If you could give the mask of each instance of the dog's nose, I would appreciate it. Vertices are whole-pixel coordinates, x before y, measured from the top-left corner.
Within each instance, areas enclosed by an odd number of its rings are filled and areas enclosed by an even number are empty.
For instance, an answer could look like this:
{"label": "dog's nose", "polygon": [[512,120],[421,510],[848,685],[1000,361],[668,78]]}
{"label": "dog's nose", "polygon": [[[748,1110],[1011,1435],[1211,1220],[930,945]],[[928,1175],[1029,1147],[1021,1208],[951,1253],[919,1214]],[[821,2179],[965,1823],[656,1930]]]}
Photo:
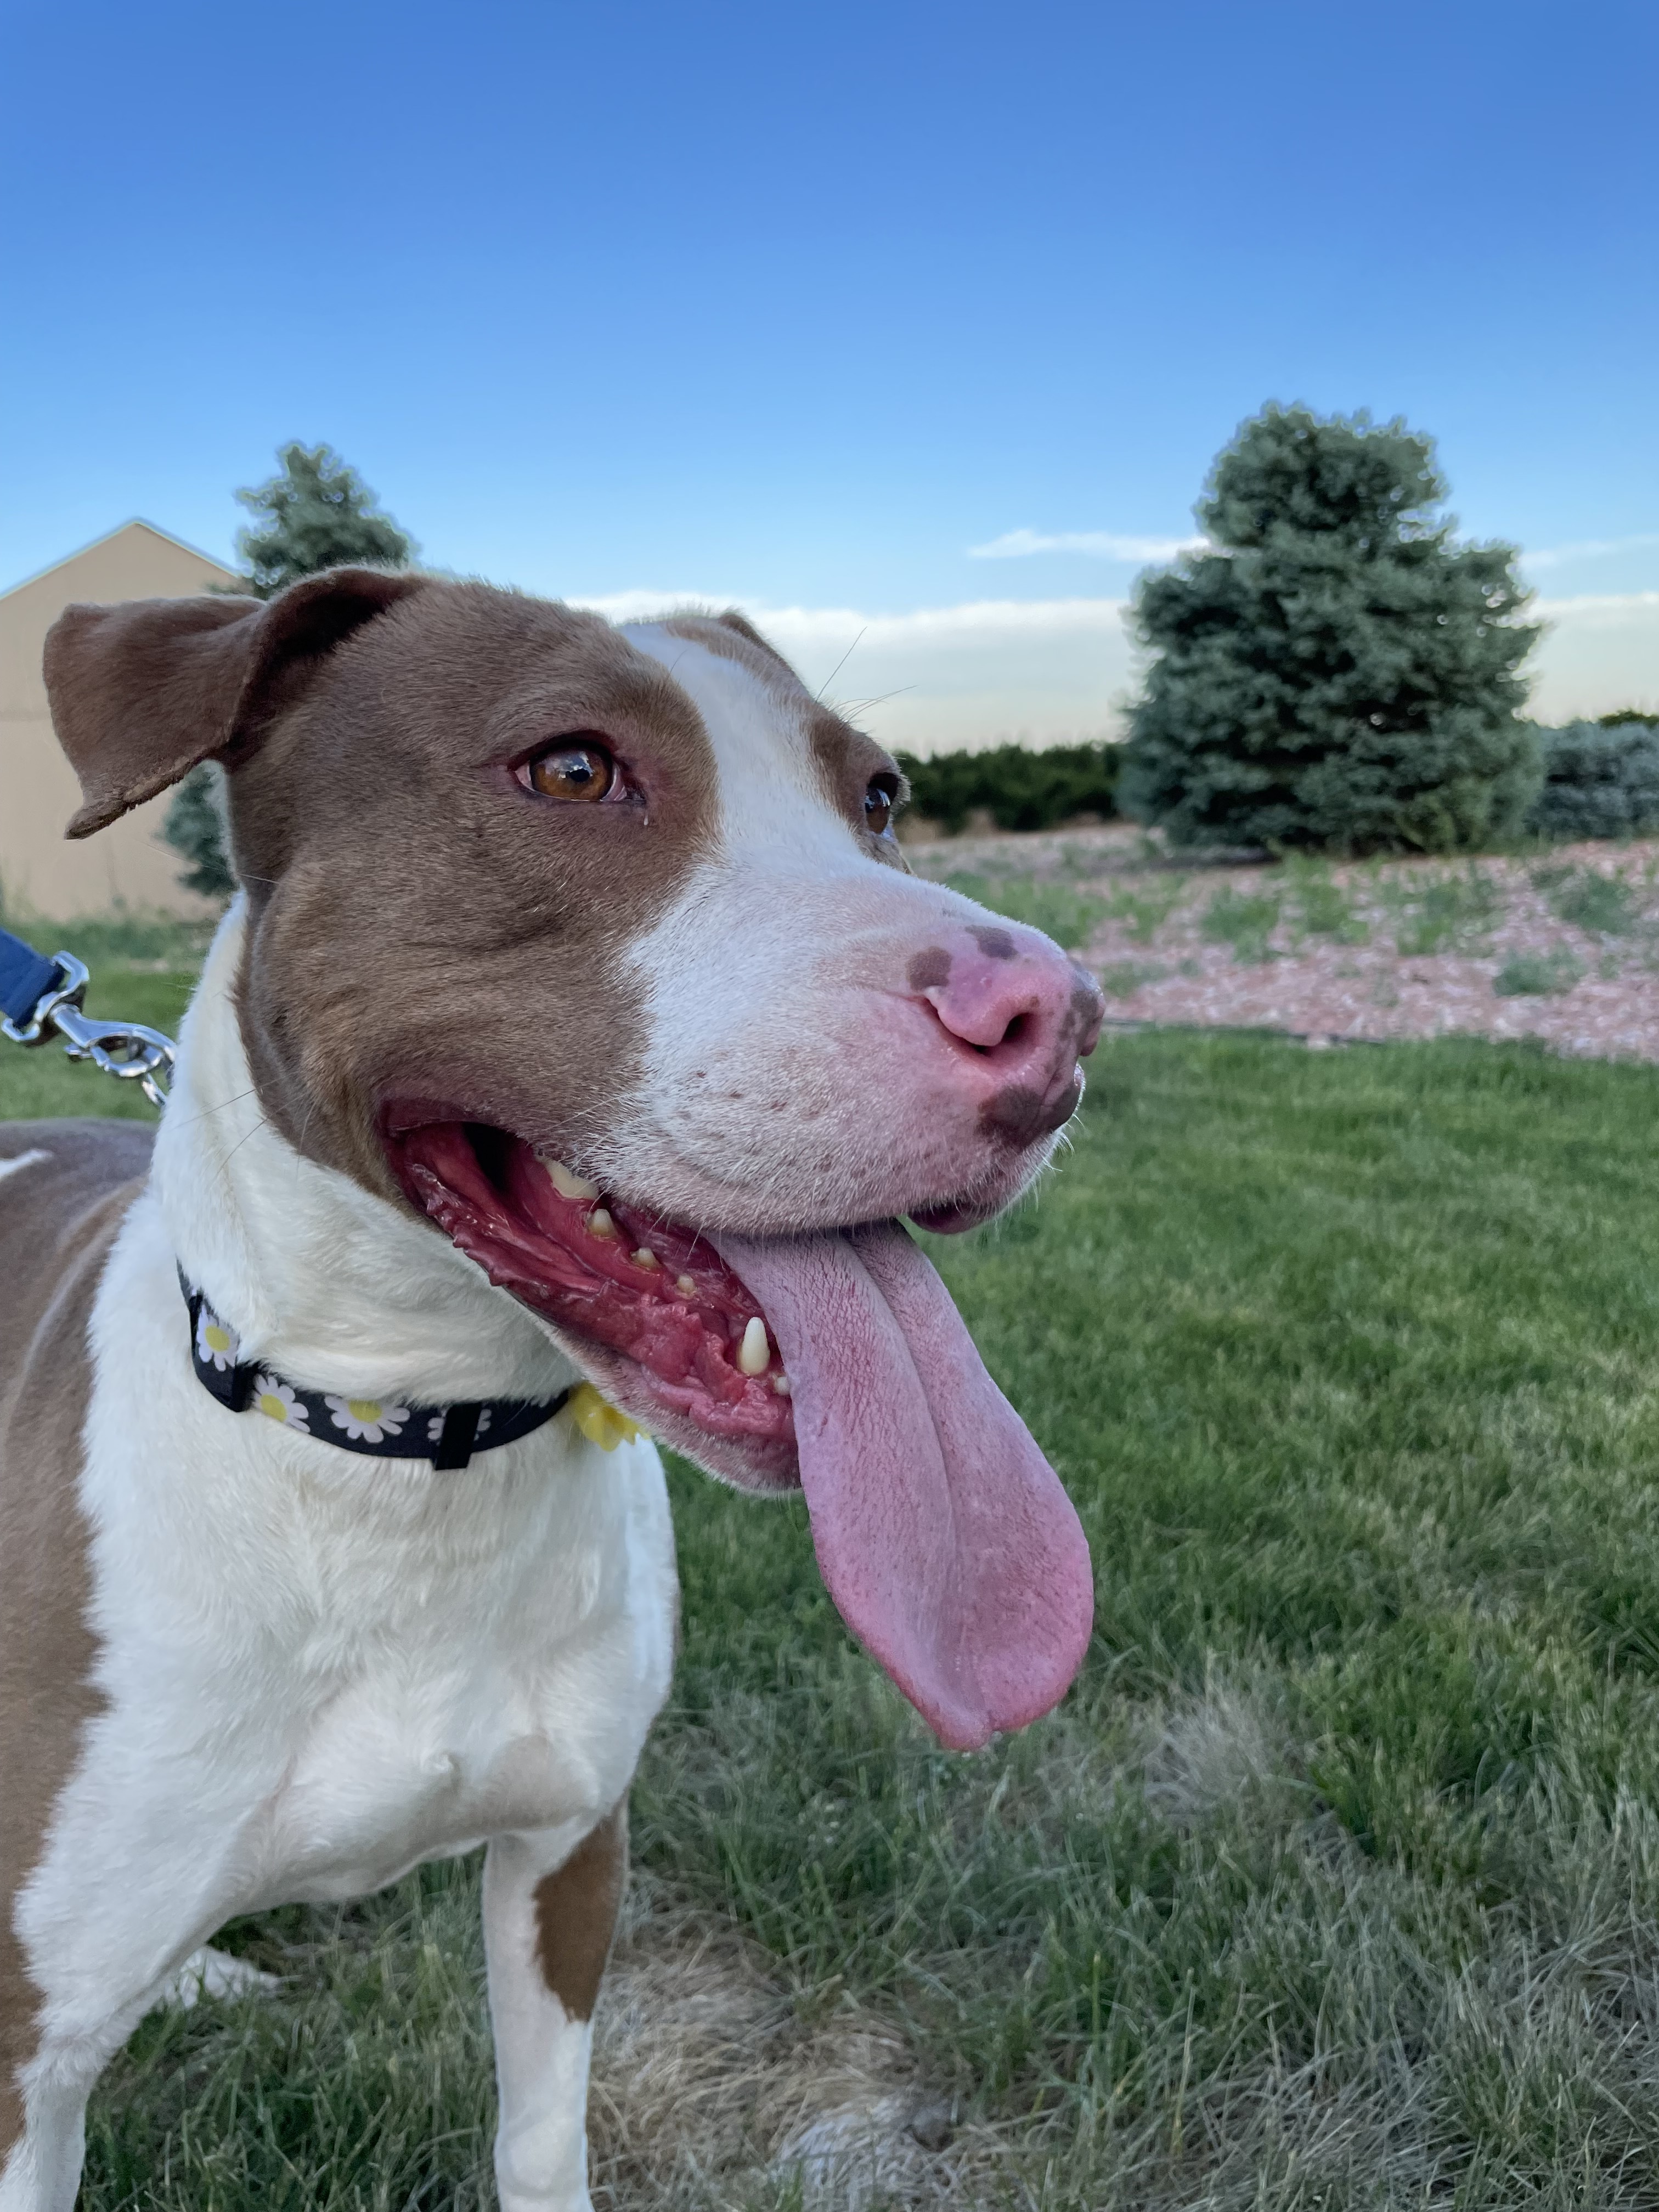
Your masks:
{"label": "dog's nose", "polygon": [[972,1056],[962,1071],[984,1092],[980,1111],[982,1124],[1024,1144],[1060,1127],[1074,1110],[1083,1087],[1078,1061],[1094,1049],[1103,1016],[1104,999],[1095,980],[1066,957],[1050,940],[1027,928],[972,925],[951,928],[910,960],[910,987],[931,1008],[957,1051]]}

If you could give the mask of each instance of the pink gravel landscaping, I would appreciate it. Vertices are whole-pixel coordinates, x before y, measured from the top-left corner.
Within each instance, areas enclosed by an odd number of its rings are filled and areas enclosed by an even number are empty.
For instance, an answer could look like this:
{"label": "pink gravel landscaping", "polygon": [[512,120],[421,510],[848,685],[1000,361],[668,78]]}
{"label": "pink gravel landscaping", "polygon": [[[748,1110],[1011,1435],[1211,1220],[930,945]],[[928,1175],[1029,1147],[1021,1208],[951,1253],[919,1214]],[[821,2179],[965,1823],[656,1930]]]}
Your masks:
{"label": "pink gravel landscaping", "polygon": [[1319,1040],[1401,1039],[1458,1033],[1504,1039],[1537,1038],[1561,1054],[1659,1061],[1659,840],[1571,845],[1528,857],[1354,863],[1322,868],[1264,864],[1192,864],[1164,856],[1138,831],[1119,824],[1038,836],[965,837],[911,847],[911,864],[1045,927],[1070,928],[1077,954],[1103,978],[1115,1021],[1276,1029]]}

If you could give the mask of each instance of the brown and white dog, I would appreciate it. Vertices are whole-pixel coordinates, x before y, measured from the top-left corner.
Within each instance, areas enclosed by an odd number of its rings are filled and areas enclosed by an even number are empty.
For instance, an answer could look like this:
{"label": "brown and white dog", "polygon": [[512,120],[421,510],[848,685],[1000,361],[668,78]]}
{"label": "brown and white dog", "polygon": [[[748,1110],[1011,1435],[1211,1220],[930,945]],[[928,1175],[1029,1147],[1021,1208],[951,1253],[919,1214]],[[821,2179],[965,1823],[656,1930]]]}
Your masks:
{"label": "brown and white dog", "polygon": [[620,629],[556,605],[481,586],[344,569],[261,603],[228,598],[70,609],[51,635],[46,667],[58,731],[86,794],[70,834],[88,835],[210,757],[225,763],[240,896],[220,930],[185,1025],[173,1095],[155,1139],[125,1122],[0,1127],[0,2212],[70,2212],[89,2085],[156,1996],[227,1917],[287,1900],[343,1899],[487,1841],[483,1906],[501,2101],[496,2172],[506,2212],[586,2207],[585,2106],[591,2017],[623,1875],[627,1786],[671,1677],[677,1589],[663,1474],[651,1443],[590,1437],[568,1414],[453,1471],[339,1450],[268,1403],[239,1415],[200,1385],[179,1276],[201,1287],[252,1360],[349,1406],[552,1398],[584,1376],[640,1425],[739,1488],[805,1491],[824,1578],[845,1619],[948,1746],[969,1748],[1048,1710],[1073,1675],[1091,1625],[1091,1574],[1077,1517],[897,1218],[951,1230],[991,1216],[1031,1184],[1076,1104],[1101,1014],[1096,987],[1048,940],[908,873],[888,825],[901,779],[878,745],[820,705],[739,617],[683,616]]}

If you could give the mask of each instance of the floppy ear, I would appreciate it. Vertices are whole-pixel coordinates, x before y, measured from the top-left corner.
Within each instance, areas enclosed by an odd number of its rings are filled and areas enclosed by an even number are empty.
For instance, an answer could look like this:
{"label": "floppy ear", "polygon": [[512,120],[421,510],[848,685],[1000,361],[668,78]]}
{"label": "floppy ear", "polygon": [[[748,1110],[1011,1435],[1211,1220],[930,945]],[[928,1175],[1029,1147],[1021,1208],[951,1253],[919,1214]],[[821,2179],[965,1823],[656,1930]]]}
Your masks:
{"label": "floppy ear", "polygon": [[344,568],[301,580],[269,602],[227,595],[70,606],[52,627],[45,644],[44,672],[57,734],[81,781],[83,803],[67,827],[69,838],[84,838],[176,781],[201,761],[217,757],[232,765],[254,750],[274,705],[288,703],[339,641],[397,601],[425,587],[422,578]]}

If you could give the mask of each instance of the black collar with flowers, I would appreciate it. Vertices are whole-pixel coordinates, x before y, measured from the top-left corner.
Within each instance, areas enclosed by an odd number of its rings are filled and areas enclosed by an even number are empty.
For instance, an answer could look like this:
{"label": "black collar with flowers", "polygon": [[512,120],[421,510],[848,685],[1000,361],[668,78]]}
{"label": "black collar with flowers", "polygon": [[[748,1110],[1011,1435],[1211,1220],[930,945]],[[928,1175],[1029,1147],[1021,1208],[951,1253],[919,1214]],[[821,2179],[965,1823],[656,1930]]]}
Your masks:
{"label": "black collar with flowers", "polygon": [[438,1472],[465,1468],[474,1453],[501,1448],[536,1431],[556,1415],[574,1395],[570,1389],[545,1402],[503,1400],[465,1402],[434,1407],[353,1399],[301,1388],[253,1362],[240,1361],[238,1334],[215,1313],[201,1291],[191,1286],[180,1271],[180,1284],[190,1309],[192,1363],[198,1378],[212,1395],[233,1412],[257,1411],[286,1427],[356,1453],[376,1456],[428,1461]]}

